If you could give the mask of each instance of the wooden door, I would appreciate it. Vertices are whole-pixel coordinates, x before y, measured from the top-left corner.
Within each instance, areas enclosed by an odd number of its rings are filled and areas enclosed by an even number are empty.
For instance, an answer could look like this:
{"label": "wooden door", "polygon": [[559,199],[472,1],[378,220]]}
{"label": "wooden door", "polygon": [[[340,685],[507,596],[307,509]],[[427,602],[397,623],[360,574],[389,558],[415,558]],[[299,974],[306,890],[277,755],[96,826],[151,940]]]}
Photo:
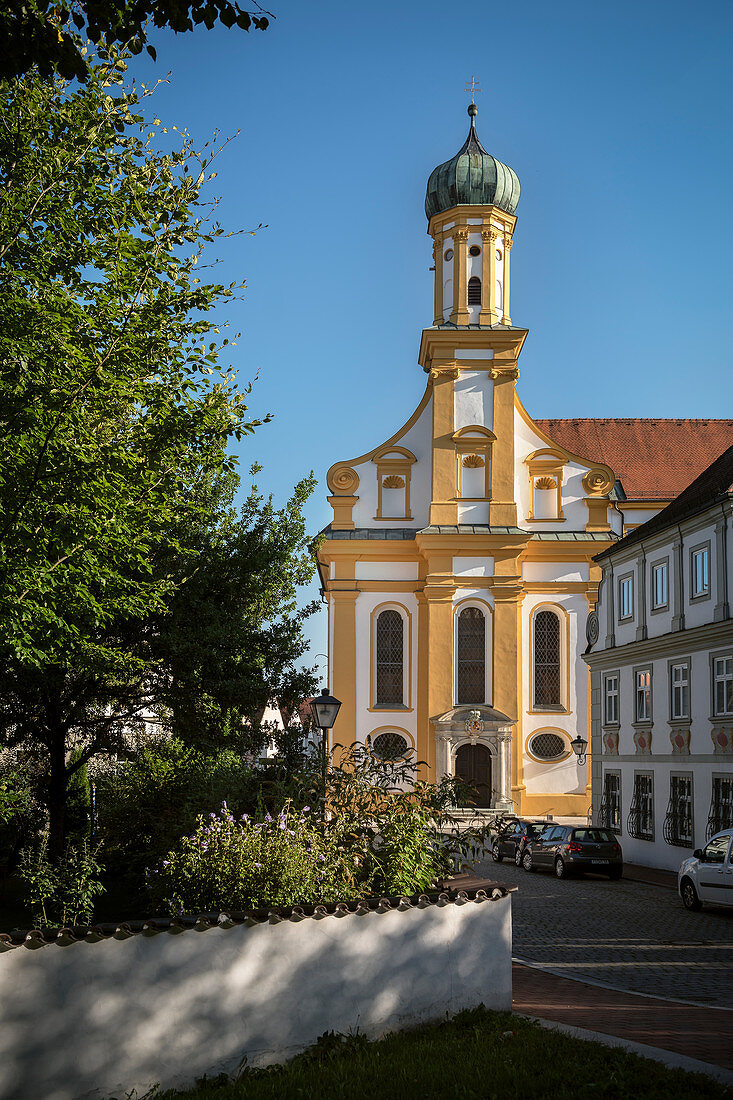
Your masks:
{"label": "wooden door", "polygon": [[457,750],[455,760],[455,774],[474,790],[469,799],[471,804],[481,807],[490,807],[492,791],[491,782],[491,757],[488,748],[481,744],[464,744]]}

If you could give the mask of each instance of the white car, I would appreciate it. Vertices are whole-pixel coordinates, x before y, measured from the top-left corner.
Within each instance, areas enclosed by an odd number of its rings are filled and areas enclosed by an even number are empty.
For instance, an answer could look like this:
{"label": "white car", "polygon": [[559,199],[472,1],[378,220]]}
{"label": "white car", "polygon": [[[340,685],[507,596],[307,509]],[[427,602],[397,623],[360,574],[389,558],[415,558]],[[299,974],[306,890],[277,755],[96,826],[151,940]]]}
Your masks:
{"label": "white car", "polygon": [[691,856],[683,861],[678,872],[678,891],[685,907],[690,910],[699,910],[704,902],[710,902],[722,905],[733,906],[733,828],[728,828],[714,835],[702,850],[696,849]]}

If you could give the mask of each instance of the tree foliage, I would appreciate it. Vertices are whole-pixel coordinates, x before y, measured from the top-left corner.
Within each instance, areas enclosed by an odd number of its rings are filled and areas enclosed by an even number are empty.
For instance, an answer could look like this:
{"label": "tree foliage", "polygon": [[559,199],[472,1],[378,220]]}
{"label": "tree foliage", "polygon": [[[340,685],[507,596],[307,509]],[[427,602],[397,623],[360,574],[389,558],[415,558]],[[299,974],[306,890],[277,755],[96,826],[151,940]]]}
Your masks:
{"label": "tree foliage", "polygon": [[97,46],[105,44],[125,44],[134,55],[145,49],[154,60],[157,52],[148,41],[149,27],[169,28],[178,33],[187,32],[202,24],[211,30],[218,22],[229,28],[266,30],[272,15],[256,3],[244,8],[230,0],[65,0],[5,0],[0,5],[0,41],[4,42],[0,56],[0,79],[25,75],[34,65],[45,80],[56,74],[64,78],[85,81],[89,78],[90,68],[84,43],[87,39]]}
{"label": "tree foliage", "polygon": [[[96,754],[130,752],[130,735],[146,706],[169,707],[189,727],[238,722],[256,700],[264,707],[271,687],[310,684],[293,667],[303,648],[294,601],[295,584],[309,576],[300,508],[313,485],[300,483],[287,518],[254,494],[239,517],[230,505],[237,478],[228,443],[255,429],[233,371],[218,364],[227,343],[211,311],[242,289],[207,281],[204,248],[225,232],[216,220],[216,201],[205,196],[218,146],[197,147],[186,133],[176,135],[174,149],[160,151],[166,128],[142,114],[148,94],[124,83],[124,60],[106,53],[90,67],[88,82],[73,91],[63,79],[45,82],[37,72],[0,86],[0,425],[4,459],[0,474],[0,736],[5,744],[36,744],[47,765],[52,855],[60,859],[64,843],[63,807],[70,778]],[[186,703],[189,692],[200,692],[201,702]],[[245,699],[244,680],[254,688]]]}

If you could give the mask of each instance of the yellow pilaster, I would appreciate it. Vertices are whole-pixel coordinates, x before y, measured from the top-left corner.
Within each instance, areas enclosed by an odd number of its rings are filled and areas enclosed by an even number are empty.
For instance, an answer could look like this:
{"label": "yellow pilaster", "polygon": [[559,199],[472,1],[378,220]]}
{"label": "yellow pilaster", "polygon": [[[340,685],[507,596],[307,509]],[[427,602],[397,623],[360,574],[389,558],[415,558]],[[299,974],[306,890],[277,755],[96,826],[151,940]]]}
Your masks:
{"label": "yellow pilaster", "polygon": [[453,311],[450,316],[450,321],[457,325],[468,325],[470,319],[468,311],[467,298],[467,251],[468,229],[456,229],[453,234],[454,250],[454,261]]}
{"label": "yellow pilaster", "polygon": [[514,400],[515,384],[518,373],[515,366],[508,369],[496,370],[494,380],[494,432],[497,437],[492,449],[492,489],[490,509],[490,524],[516,526],[517,513],[514,489]]}
{"label": "yellow pilaster", "polygon": [[426,721],[421,724],[420,732],[425,738],[423,744],[418,746],[419,754],[427,763],[427,778],[434,780],[439,778],[436,774],[436,747],[434,730],[430,727],[430,718],[441,714],[453,707],[453,596],[456,589],[448,583],[443,583],[436,577],[437,584],[427,583],[422,594],[422,603],[424,607],[426,651],[425,671],[426,695]]}
{"label": "yellow pilaster", "polygon": [[521,801],[525,788],[523,780],[522,725],[522,636],[521,607],[523,595],[519,578],[509,576],[500,578],[493,588],[495,645],[494,658],[494,706],[515,721],[512,733],[511,770],[511,796],[515,803],[514,810],[521,813]]}
{"label": "yellow pilaster", "polygon": [[495,251],[496,232],[491,229],[485,229],[481,231],[482,243],[482,306],[479,317],[479,323],[487,325],[494,325],[498,320],[495,299],[496,294]]}
{"label": "yellow pilaster", "polygon": [[443,250],[442,237],[438,234],[434,241],[433,249],[435,282],[434,287],[434,325],[442,324],[443,320]]}
{"label": "yellow pilaster", "polygon": [[433,390],[433,440],[430,524],[457,524],[457,515],[455,463],[455,445],[453,441],[454,423],[454,382],[459,373],[456,367],[434,367],[431,372],[434,381]]}
{"label": "yellow pilaster", "polygon": [[503,316],[502,323],[506,325],[511,325],[510,308],[510,253],[512,245],[512,240],[507,236],[504,243],[504,273],[503,296]]}
{"label": "yellow pilaster", "polygon": [[330,655],[330,667],[332,671],[332,692],[342,703],[331,737],[331,746],[339,743],[348,748],[356,739],[356,602],[358,594],[355,590],[337,589],[331,591],[333,631],[333,649]]}

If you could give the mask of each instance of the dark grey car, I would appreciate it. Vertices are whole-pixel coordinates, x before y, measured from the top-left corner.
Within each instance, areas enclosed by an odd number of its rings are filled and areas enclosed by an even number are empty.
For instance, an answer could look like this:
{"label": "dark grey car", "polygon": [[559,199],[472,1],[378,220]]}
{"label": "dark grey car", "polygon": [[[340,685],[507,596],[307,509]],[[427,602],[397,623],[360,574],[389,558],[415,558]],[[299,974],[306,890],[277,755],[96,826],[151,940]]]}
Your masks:
{"label": "dark grey car", "polygon": [[575,827],[571,826],[553,825],[545,828],[538,837],[528,841],[522,856],[522,866],[527,871],[542,869],[553,870],[557,878],[564,878],[573,873],[580,874],[586,871],[607,874],[610,879],[620,879],[623,871],[623,858],[621,846],[609,830],[592,826]]}
{"label": "dark grey car", "polygon": [[545,822],[535,822],[522,819],[516,819],[508,822],[500,831],[494,839],[492,846],[492,856],[495,862],[500,862],[505,858],[512,859],[518,867],[520,865],[525,846],[529,839],[539,836],[545,827]]}

